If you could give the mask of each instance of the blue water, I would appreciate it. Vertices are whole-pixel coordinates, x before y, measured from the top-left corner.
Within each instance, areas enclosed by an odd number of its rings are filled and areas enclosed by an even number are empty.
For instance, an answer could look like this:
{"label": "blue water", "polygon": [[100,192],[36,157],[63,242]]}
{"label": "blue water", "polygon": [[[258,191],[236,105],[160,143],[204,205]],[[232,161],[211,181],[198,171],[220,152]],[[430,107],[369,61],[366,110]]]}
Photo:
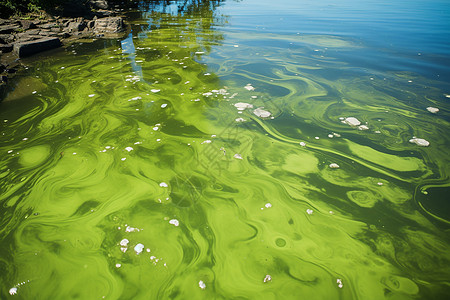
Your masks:
{"label": "blue water", "polygon": [[243,1],[227,1],[226,5],[221,7],[220,12],[230,16],[228,30],[246,31],[250,34],[255,31],[264,33],[307,34],[324,34],[341,36],[355,39],[365,49],[357,55],[353,53],[344,53],[343,57],[353,60],[354,64],[371,68],[380,68],[384,71],[389,70],[404,70],[417,72],[432,78],[444,80],[450,80],[450,1],[441,0],[425,1],[375,1],[371,0],[347,1],[282,0],[277,1],[265,0],[247,0]]}

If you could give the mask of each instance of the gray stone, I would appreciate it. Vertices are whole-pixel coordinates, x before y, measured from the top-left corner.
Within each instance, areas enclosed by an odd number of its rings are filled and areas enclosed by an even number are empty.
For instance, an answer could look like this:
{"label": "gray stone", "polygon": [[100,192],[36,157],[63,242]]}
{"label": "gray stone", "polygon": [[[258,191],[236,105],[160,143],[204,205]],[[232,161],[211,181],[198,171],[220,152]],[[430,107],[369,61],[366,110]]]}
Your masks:
{"label": "gray stone", "polygon": [[20,23],[23,29],[26,30],[33,29],[37,27],[36,24],[29,20],[20,20]]}
{"label": "gray stone", "polygon": [[95,20],[94,31],[94,32],[99,33],[115,33],[120,32],[125,30],[125,26],[124,21],[122,17],[108,17],[104,18]]}
{"label": "gray stone", "polygon": [[83,21],[77,21],[73,22],[70,22],[68,26],[69,33],[70,32],[75,32],[82,31],[86,26],[85,22]]}
{"label": "gray stone", "polygon": [[0,44],[0,49],[1,53],[7,53],[12,51],[13,47],[11,44],[2,44],[1,46]]}
{"label": "gray stone", "polygon": [[7,44],[11,43],[14,39],[14,36],[9,34],[0,34],[0,44]]}
{"label": "gray stone", "polygon": [[0,26],[0,34],[10,34],[17,29],[19,29],[19,26],[15,25],[4,25]]}
{"label": "gray stone", "polygon": [[58,27],[57,23],[48,23],[40,25],[37,27],[44,29],[50,29],[54,27]]}
{"label": "gray stone", "polygon": [[42,38],[37,40],[24,42],[21,42],[14,44],[14,53],[20,58],[32,55],[41,52],[52,49],[57,48],[61,46],[61,42],[58,38],[52,37]]}
{"label": "gray stone", "polygon": [[105,0],[89,0],[88,2],[91,6],[92,8],[97,9],[108,9],[108,2]]}

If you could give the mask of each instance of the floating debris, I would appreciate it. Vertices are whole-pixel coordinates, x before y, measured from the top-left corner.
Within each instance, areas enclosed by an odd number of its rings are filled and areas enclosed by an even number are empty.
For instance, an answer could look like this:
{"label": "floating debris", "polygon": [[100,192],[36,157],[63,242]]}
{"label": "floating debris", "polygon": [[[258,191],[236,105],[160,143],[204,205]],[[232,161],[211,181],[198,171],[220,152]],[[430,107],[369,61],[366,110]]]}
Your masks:
{"label": "floating debris", "polygon": [[248,91],[252,91],[256,89],[250,84],[247,84],[244,88],[248,90]]}
{"label": "floating debris", "polygon": [[14,287],[10,289],[9,292],[10,295],[14,295],[17,294],[17,289],[18,291],[17,287]]}
{"label": "floating debris", "polygon": [[378,182],[377,185],[382,186],[384,184],[382,182]]}
{"label": "floating debris", "polygon": [[95,95],[96,94],[92,94],[88,95],[88,97],[94,97]]}
{"label": "floating debris", "polygon": [[125,238],[126,239],[121,240],[119,244],[124,247],[128,247],[127,246],[129,242],[129,240]]}
{"label": "floating debris", "polygon": [[426,147],[430,145],[430,144],[427,140],[419,138],[416,138],[414,137],[408,141],[411,143],[415,143],[416,145]]}
{"label": "floating debris", "polygon": [[333,138],[335,136],[332,134],[328,134],[329,139],[330,138]]}
{"label": "floating debris", "polygon": [[233,157],[237,159],[241,159],[242,160],[243,159],[241,155],[239,154],[235,154]]}
{"label": "floating debris", "polygon": [[126,227],[125,232],[138,232],[141,231],[137,228],[136,228],[129,226],[125,225],[128,227]]}
{"label": "floating debris", "polygon": [[367,130],[370,128],[366,125],[360,125],[359,127],[358,125],[358,130],[363,130],[361,131],[366,130]]}
{"label": "floating debris", "polygon": [[332,163],[328,166],[331,168],[339,168],[340,166],[339,165],[335,163]]}
{"label": "floating debris", "polygon": [[206,140],[201,143],[202,144],[209,144],[213,141],[210,140]]}
{"label": "floating debris", "polygon": [[429,112],[434,113],[440,112],[439,111],[439,109],[434,107],[428,107],[426,108]]}
{"label": "floating debris", "polygon": [[117,267],[115,268],[120,268],[121,266],[120,262],[119,264],[118,262],[115,266]]}
{"label": "floating debris", "polygon": [[125,161],[126,160],[125,156],[124,158],[121,158],[121,161]]}
{"label": "floating debris", "polygon": [[344,118],[341,122],[347,124],[351,126],[357,126],[361,125],[361,123],[357,118],[353,117],[346,117],[348,118]]}
{"label": "floating debris", "polygon": [[270,281],[272,281],[272,277],[270,275],[266,275],[264,279],[263,280],[264,283],[266,283]]}
{"label": "floating debris", "polygon": [[160,92],[160,89],[151,89],[151,92],[155,93]]}
{"label": "floating debris", "polygon": [[168,184],[164,182],[162,182],[158,185],[161,187],[168,187]]}
{"label": "floating debris", "polygon": [[236,118],[235,121],[238,122],[245,122],[246,120],[240,117],[238,118]]}
{"label": "floating debris", "polygon": [[125,150],[129,152],[133,150],[135,150],[131,147],[126,147]]}
{"label": "floating debris", "polygon": [[201,279],[198,284],[199,284],[199,286],[203,291],[206,287],[206,285]]}
{"label": "floating debris", "polygon": [[248,103],[238,102],[239,103],[235,103],[234,106],[240,111],[242,111],[248,108],[253,108],[253,105]]}
{"label": "floating debris", "polygon": [[300,146],[305,147],[306,145],[306,143],[304,142],[300,142],[300,144],[299,142]]}
{"label": "floating debris", "polygon": [[177,227],[179,226],[179,221],[176,219],[171,219],[169,222],[169,224],[171,224]]}
{"label": "floating debris", "polygon": [[142,97],[138,96],[133,98],[132,98],[129,100],[127,101],[136,101],[142,99]]}
{"label": "floating debris", "polygon": [[257,116],[263,118],[267,118],[271,116],[272,114],[268,111],[261,109],[263,108],[258,108],[253,111],[253,113]]}
{"label": "floating debris", "polygon": [[168,104],[163,104],[162,103],[161,108],[163,108],[167,107]]}
{"label": "floating debris", "polygon": [[341,279],[337,279],[337,283],[339,288],[343,288],[343,284]]}
{"label": "floating debris", "polygon": [[145,246],[143,244],[139,243],[134,247],[134,249],[137,255],[139,255],[143,250]]}
{"label": "floating debris", "polygon": [[270,203],[266,203],[265,206],[267,208],[271,208],[272,206],[272,204]]}
{"label": "floating debris", "polygon": [[307,209],[306,211],[308,215],[312,215],[313,214],[313,210],[311,209]]}

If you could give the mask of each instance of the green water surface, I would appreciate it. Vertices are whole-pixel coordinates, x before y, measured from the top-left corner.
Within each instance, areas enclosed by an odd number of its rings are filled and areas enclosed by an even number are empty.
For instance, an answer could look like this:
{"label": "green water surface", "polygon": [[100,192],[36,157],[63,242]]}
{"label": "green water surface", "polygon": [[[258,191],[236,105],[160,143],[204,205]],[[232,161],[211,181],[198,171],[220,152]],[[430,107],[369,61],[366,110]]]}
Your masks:
{"label": "green water surface", "polygon": [[[130,13],[131,33],[124,39],[100,39],[76,42],[55,53],[23,61],[29,67],[13,80],[14,89],[0,104],[0,294],[2,299],[427,299],[443,299],[450,294],[449,181],[449,84],[408,70],[381,71],[364,67],[343,58],[369,50],[361,40],[337,34],[265,33],[257,29],[250,33],[233,26],[233,16],[222,13],[214,5],[193,6],[192,11],[177,13],[165,10]],[[408,141],[416,136],[431,143],[427,148]],[[347,117],[357,118],[366,128],[343,123]],[[253,111],[259,107],[271,113],[269,117],[258,117]],[[234,105],[239,102],[253,105],[240,112]],[[427,112],[427,107],[440,108],[438,113]]]}

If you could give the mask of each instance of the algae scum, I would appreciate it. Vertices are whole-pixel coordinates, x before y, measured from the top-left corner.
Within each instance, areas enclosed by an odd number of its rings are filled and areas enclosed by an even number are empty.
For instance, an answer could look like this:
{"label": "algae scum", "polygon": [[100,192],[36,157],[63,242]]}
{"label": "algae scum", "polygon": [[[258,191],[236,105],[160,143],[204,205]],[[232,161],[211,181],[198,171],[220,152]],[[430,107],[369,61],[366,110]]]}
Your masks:
{"label": "algae scum", "polygon": [[[16,89],[0,103],[0,203],[0,293],[2,299],[325,299],[439,299],[450,295],[449,193],[449,84],[442,70],[449,69],[445,43],[424,46],[420,54],[377,45],[377,40],[361,35],[358,28],[336,22],[334,14],[344,11],[356,14],[361,7],[314,4],[303,1],[281,1],[288,6],[278,12],[266,1],[193,2],[183,8],[181,1],[166,5],[150,5],[129,14],[132,31],[125,39],[78,42],[48,57],[43,55],[27,63],[29,68],[15,78]],[[397,17],[405,23],[417,3]],[[388,44],[393,31],[379,39]],[[317,16],[329,16],[320,20],[311,17],[317,8]],[[410,36],[404,35],[407,48]]]}

